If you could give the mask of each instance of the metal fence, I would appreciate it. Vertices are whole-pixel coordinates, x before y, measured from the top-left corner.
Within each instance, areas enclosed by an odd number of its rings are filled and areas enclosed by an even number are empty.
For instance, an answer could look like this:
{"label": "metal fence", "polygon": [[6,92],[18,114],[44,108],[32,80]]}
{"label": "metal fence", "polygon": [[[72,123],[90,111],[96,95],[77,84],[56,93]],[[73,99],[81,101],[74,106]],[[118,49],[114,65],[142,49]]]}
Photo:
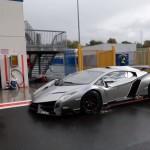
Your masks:
{"label": "metal fence", "polygon": [[97,52],[98,51],[92,50],[83,50],[83,69],[86,69],[93,68],[97,67],[97,54],[96,56]]}
{"label": "metal fence", "polygon": [[116,65],[115,50],[115,49],[113,46],[112,49],[108,50],[83,50],[83,69],[85,69],[97,67],[101,67],[112,66]]}
{"label": "metal fence", "polygon": [[134,53],[134,65],[150,65],[150,51],[137,51],[135,52]]}
{"label": "metal fence", "polygon": [[43,30],[36,30],[32,28],[30,24],[26,21],[25,22],[25,32],[27,44],[27,50],[65,50],[66,48],[66,38],[67,40],[66,36],[66,32],[64,31],[59,31]]}

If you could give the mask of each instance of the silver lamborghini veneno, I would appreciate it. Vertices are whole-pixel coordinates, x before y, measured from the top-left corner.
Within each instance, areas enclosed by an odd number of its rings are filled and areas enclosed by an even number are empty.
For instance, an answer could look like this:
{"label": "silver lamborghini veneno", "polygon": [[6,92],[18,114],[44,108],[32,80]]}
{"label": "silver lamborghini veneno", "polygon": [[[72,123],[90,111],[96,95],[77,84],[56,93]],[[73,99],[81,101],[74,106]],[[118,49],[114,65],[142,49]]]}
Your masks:
{"label": "silver lamborghini veneno", "polygon": [[95,68],[82,71],[69,75],[63,79],[54,80],[46,84],[37,90],[33,94],[31,103],[28,107],[36,112],[41,114],[52,115],[60,115],[77,112],[82,112],[87,114],[91,114],[98,113],[103,109],[104,104],[108,104],[110,102],[117,102],[126,101],[148,97],[149,97],[150,93],[150,76],[147,72],[143,71],[130,67],[126,66],[121,67],[113,66],[115,67],[99,68]]}

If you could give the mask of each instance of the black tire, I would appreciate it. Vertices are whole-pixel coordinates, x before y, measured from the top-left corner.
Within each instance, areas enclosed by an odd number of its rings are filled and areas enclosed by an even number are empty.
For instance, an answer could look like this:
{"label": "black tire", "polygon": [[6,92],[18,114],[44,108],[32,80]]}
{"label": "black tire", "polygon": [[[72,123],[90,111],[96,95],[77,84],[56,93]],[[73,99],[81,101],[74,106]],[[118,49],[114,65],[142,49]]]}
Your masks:
{"label": "black tire", "polygon": [[101,111],[102,107],[102,101],[101,97],[99,93],[95,91],[90,91],[88,92],[82,97],[81,102],[81,112],[85,114],[97,114]]}

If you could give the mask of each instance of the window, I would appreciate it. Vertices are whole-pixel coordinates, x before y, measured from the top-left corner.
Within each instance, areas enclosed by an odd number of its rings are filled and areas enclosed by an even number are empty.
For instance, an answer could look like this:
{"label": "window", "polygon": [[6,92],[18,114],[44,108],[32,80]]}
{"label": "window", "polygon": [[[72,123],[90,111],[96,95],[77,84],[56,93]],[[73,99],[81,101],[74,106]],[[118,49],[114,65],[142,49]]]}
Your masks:
{"label": "window", "polygon": [[65,82],[63,83],[68,82],[70,82],[76,84],[89,84],[90,83],[97,78],[103,74],[105,72],[95,71],[87,71],[89,70],[85,71],[78,72],[66,77],[63,81]]}
{"label": "window", "polygon": [[127,72],[127,78],[130,78],[134,76],[135,75],[131,72]]}
{"label": "window", "polygon": [[135,75],[131,72],[123,71],[119,71],[117,72],[113,72],[109,73],[103,77],[104,80],[109,78],[110,79],[114,80],[114,82],[129,78],[133,77]]}
{"label": "window", "polygon": [[104,84],[102,80],[103,79],[99,79],[95,84],[95,85],[104,86]]}

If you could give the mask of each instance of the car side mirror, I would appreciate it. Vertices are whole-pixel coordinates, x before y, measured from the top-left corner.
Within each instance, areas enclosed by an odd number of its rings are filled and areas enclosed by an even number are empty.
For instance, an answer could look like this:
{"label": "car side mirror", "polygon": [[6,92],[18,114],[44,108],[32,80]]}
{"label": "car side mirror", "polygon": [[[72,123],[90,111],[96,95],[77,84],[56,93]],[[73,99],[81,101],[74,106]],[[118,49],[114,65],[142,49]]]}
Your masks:
{"label": "car side mirror", "polygon": [[61,79],[56,79],[54,82],[55,86],[58,86],[63,85],[63,80]]}

